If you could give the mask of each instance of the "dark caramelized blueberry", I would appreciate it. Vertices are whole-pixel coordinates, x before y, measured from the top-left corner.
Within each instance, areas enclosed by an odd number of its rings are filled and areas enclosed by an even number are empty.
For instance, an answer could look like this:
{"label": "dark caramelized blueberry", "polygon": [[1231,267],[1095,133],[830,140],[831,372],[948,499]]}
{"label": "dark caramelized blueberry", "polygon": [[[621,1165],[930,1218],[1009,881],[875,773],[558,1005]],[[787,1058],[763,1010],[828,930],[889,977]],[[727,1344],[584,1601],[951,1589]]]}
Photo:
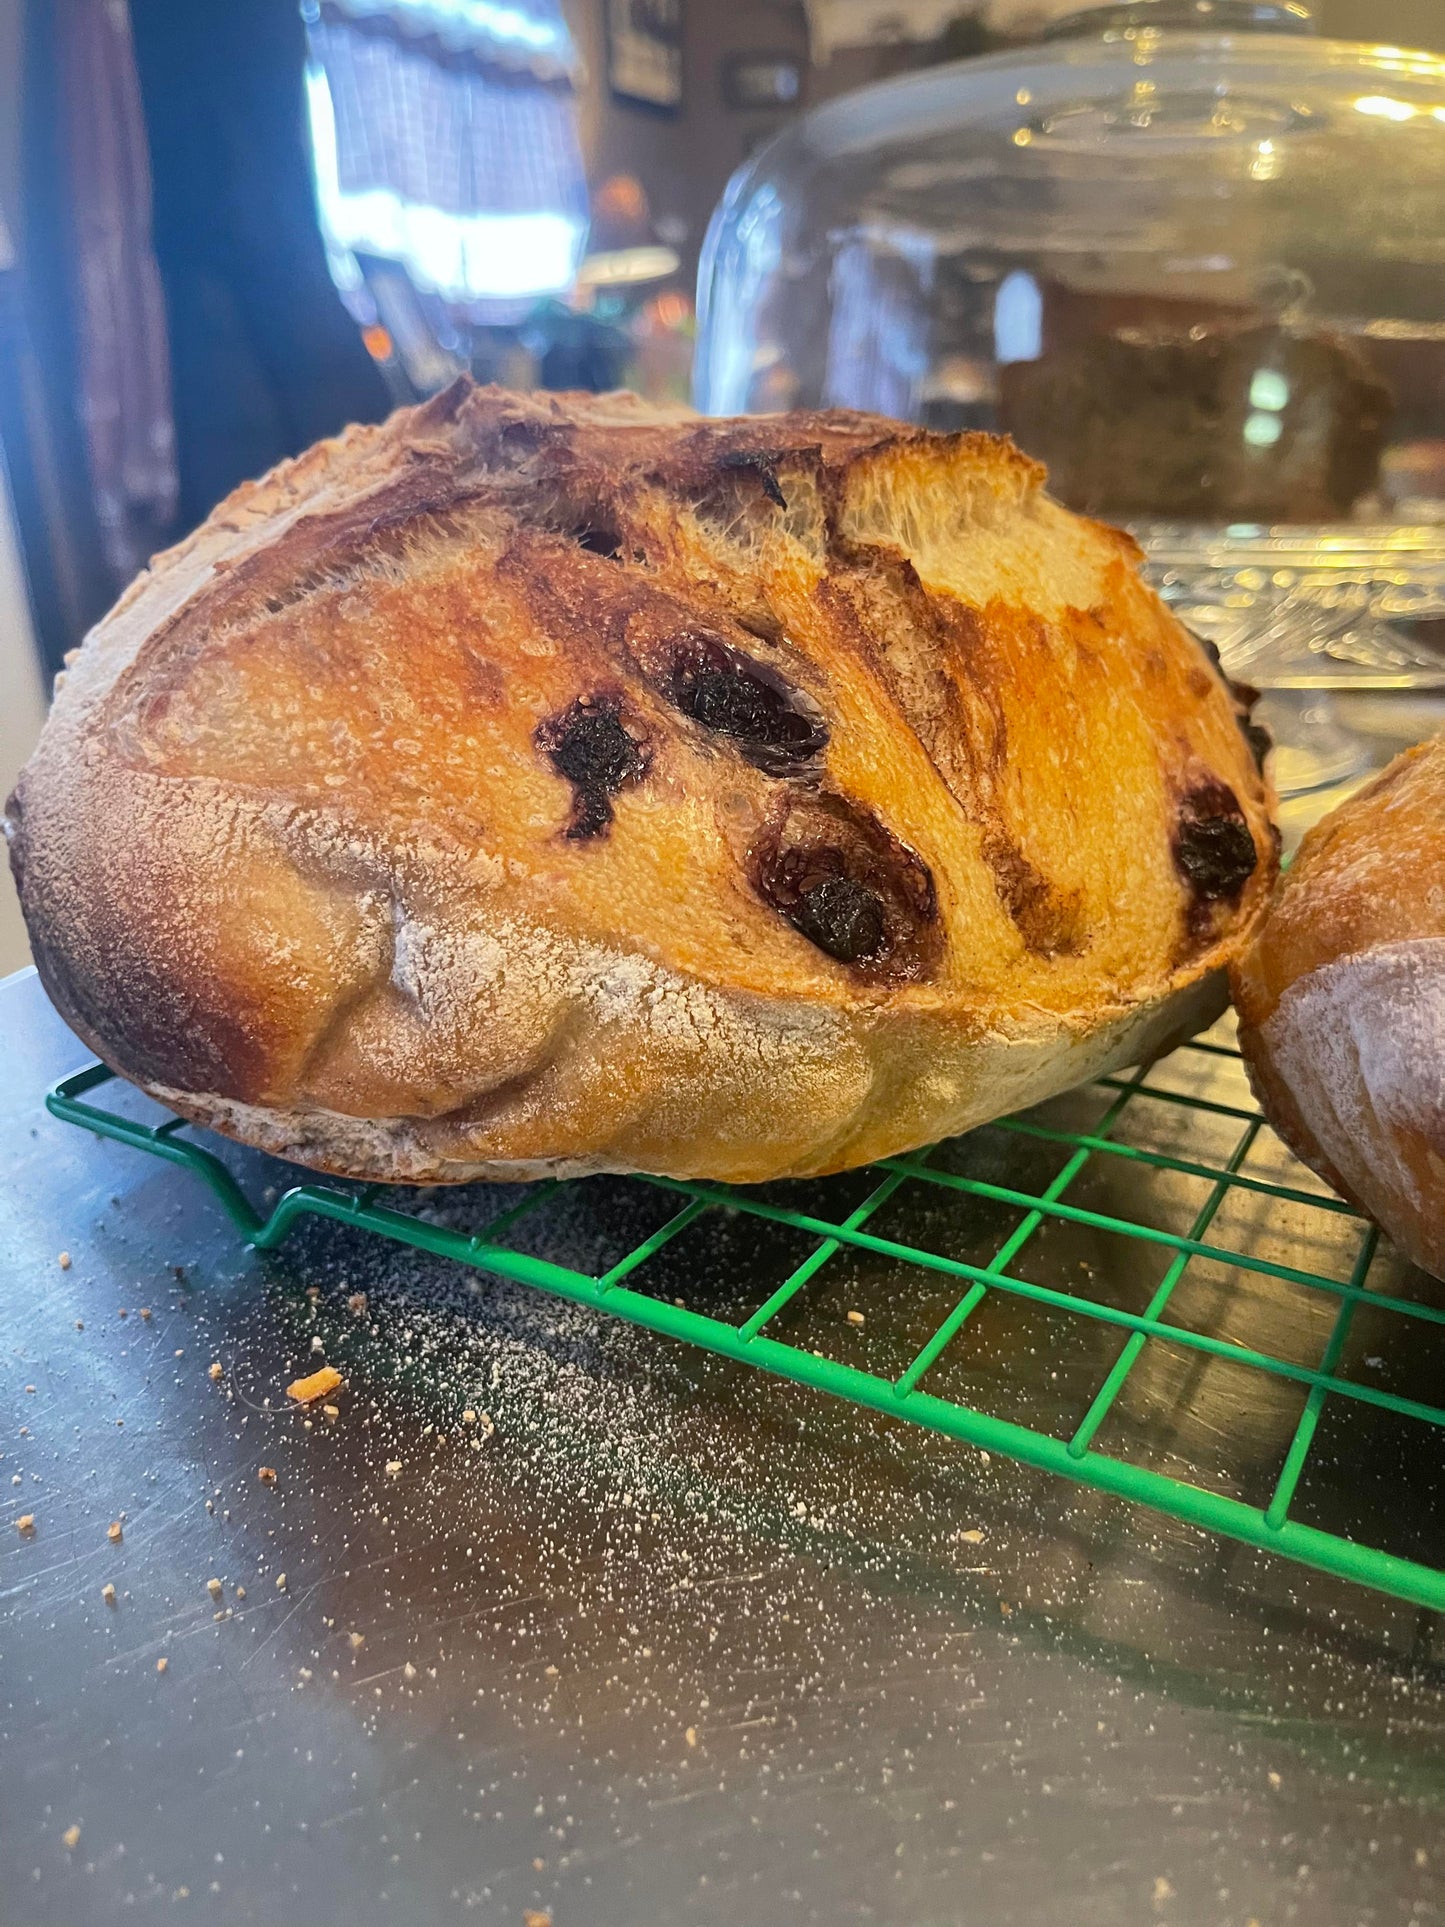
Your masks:
{"label": "dark caramelized blueberry", "polygon": [[1213,641],[1185,624],[1180,624],[1207,656],[1213,667],[1222,680],[1229,682],[1223,668],[1220,650]]}
{"label": "dark caramelized blueberry", "polygon": [[582,700],[573,705],[563,718],[555,737],[546,744],[554,766],[567,780],[582,789],[601,789],[610,793],[641,772],[640,750],[621,722],[618,706],[605,700]]}
{"label": "dark caramelized blueberry", "polygon": [[1233,791],[1223,784],[1212,781],[1197,788],[1184,798],[1174,842],[1174,861],[1198,899],[1206,901],[1237,901],[1259,861],[1253,838]]}
{"label": "dark caramelized blueberry", "polygon": [[641,779],[651,759],[645,745],[634,738],[622,721],[620,700],[606,695],[579,699],[565,712],[540,724],[534,734],[536,745],[547,755],[557,773],[574,787],[573,814],[566,832],[569,839],[580,840],[602,834],[613,818],[611,799],[623,786]]}
{"label": "dark caramelized blueberry", "polygon": [[1198,895],[1213,900],[1237,898],[1257,864],[1257,855],[1251,834],[1245,822],[1227,817],[1214,817],[1182,822],[1176,842],[1176,861]]}
{"label": "dark caramelized blueberry", "polygon": [[613,818],[613,809],[609,795],[602,789],[578,789],[574,794],[572,813],[565,834],[568,840],[587,840],[602,834],[609,826]]}
{"label": "dark caramelized blueberry", "polygon": [[822,879],[802,890],[792,919],[796,927],[823,951],[844,963],[857,963],[876,958],[884,948],[887,935],[887,918],[884,903],[875,890],[849,877],[835,876]]}
{"label": "dark caramelized blueberry", "polygon": [[1263,774],[1265,761],[1273,746],[1273,740],[1266,729],[1252,719],[1251,712],[1260,698],[1260,691],[1248,683],[1230,678],[1224,669],[1219,649],[1213,642],[1186,626],[1186,631],[1205,653],[1233,699],[1236,707],[1236,720],[1259,772]]}
{"label": "dark caramelized blueberry", "polygon": [[1273,747],[1273,740],[1267,728],[1251,719],[1243,719],[1241,723],[1241,730],[1249,747],[1258,772],[1263,774],[1265,762]]}
{"label": "dark caramelized blueberry", "polygon": [[748,855],[749,875],[761,897],[824,953],[844,963],[866,969],[870,976],[904,980],[920,977],[934,966],[942,947],[933,879],[926,865],[868,811],[833,793],[798,791],[779,800],[768,825]]}
{"label": "dark caramelized blueberry", "polygon": [[1263,775],[1266,758],[1273,748],[1273,740],[1268,730],[1254,719],[1253,712],[1260,699],[1261,691],[1249,683],[1225,676],[1226,685],[1235,702],[1237,722],[1259,773]]}
{"label": "dark caramelized blueberry", "polygon": [[806,697],[775,671],[713,637],[696,633],[683,636],[671,645],[664,692],[673,705],[709,731],[730,738],[753,765],[774,776],[788,773],[820,754],[829,735],[823,719]]}
{"label": "dark caramelized blueberry", "polygon": [[788,505],[786,497],[777,479],[776,469],[780,456],[766,451],[730,451],[722,455],[719,465],[724,469],[747,470],[757,474],[767,498],[777,506],[786,509]]}

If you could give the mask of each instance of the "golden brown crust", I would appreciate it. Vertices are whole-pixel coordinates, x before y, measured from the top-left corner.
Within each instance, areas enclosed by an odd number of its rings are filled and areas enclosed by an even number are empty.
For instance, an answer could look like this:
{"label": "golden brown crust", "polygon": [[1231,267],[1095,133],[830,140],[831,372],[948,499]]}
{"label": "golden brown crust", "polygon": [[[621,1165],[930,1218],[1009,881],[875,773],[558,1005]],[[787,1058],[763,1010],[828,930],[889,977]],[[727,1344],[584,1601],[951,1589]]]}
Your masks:
{"label": "golden brown crust", "polygon": [[1445,740],[1437,739],[1409,750],[1307,834],[1258,935],[1231,970],[1244,1056],[1262,1107],[1289,1146],[1346,1197],[1378,1219],[1405,1253],[1427,1269],[1445,1276],[1445,827]]}
{"label": "golden brown crust", "polygon": [[109,1062],[190,1114],[316,1164],[382,1177],[459,1179],[491,1172],[631,1168],[742,1179],[835,1168],[952,1131],[1151,1049],[1215,1007],[1219,972],[1261,912],[1275,864],[1268,796],[1240,731],[1240,710],[1199,649],[1139,580],[1133,543],[1050,502],[1038,466],[986,435],[939,436],[840,411],[716,423],[652,410],[630,397],[521,397],[462,384],[375,429],[353,429],[231,496],[190,540],[158,559],[79,652],[6,820],[36,958],[52,997]]}

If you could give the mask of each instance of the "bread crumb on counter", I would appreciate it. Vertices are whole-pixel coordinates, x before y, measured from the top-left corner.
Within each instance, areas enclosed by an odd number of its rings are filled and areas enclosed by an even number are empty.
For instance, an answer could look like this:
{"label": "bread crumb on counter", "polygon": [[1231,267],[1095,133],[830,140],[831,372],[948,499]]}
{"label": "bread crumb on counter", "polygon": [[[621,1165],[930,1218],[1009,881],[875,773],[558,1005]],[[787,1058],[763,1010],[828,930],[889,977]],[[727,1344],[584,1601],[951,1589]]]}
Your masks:
{"label": "bread crumb on counter", "polygon": [[101,1593],[103,1601],[109,1606],[115,1606],[117,1599],[116,1589],[113,1583],[107,1582],[102,1586]]}
{"label": "bread crumb on counter", "polygon": [[286,1388],[287,1396],[297,1403],[305,1404],[324,1397],[338,1389],[343,1383],[342,1374],[330,1365],[322,1367],[315,1372],[292,1381]]}
{"label": "bread crumb on counter", "polygon": [[865,1323],[865,1314],[859,1310],[849,1310],[846,1314],[847,1322],[855,1326],[862,1327]]}
{"label": "bread crumb on counter", "polygon": [[155,1669],[158,1674],[165,1674],[168,1669],[168,1657],[162,1656],[157,1659]]}
{"label": "bread crumb on counter", "polygon": [[523,1916],[523,1927],[552,1927],[552,1918],[550,1913],[531,1909],[526,1909]]}
{"label": "bread crumb on counter", "polygon": [[354,1316],[363,1317],[367,1314],[368,1301],[365,1293],[357,1292],[349,1295],[346,1301],[347,1308]]}
{"label": "bread crumb on counter", "polygon": [[81,1835],[81,1829],[79,1824],[72,1824],[61,1835],[62,1844],[69,1851],[73,1851],[78,1846]]}
{"label": "bread crumb on counter", "polygon": [[213,1576],[206,1581],[207,1589],[213,1599],[219,1599],[222,1595],[223,1590],[222,1583],[218,1578]]}
{"label": "bread crumb on counter", "polygon": [[63,1270],[67,1270],[71,1268],[72,1261],[70,1253],[66,1250],[61,1250],[58,1255],[58,1265]]}
{"label": "bread crumb on counter", "polygon": [[107,1529],[107,1539],[112,1543],[120,1543],[123,1538],[123,1526],[121,1520],[117,1519],[111,1522]]}
{"label": "bread crumb on counter", "polygon": [[275,1468],[268,1465],[263,1465],[258,1468],[258,1480],[263,1483],[270,1484],[275,1484],[278,1476]]}
{"label": "bread crumb on counter", "polygon": [[32,1535],[35,1530],[35,1515],[27,1512],[16,1519],[16,1529],[23,1535]]}

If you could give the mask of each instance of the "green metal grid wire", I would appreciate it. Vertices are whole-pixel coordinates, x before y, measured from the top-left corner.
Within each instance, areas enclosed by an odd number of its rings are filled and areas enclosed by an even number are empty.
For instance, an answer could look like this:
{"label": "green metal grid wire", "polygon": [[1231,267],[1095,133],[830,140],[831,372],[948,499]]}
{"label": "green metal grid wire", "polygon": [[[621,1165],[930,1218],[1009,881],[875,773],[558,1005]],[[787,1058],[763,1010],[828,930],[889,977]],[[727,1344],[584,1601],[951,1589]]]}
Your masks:
{"label": "green metal grid wire", "polygon": [[[542,1181],[474,1236],[377,1201],[389,1188],[317,1179],[289,1188],[263,1217],[219,1158],[189,1137],[179,1117],[152,1127],[86,1100],[115,1075],[99,1063],[58,1082],[45,1101],[56,1117],[186,1167],[209,1186],[237,1231],[257,1249],[273,1249],[304,1216],[334,1220],[526,1285],[1127,1500],[1225,1537],[1284,1556],[1427,1608],[1445,1609],[1445,1573],[1290,1516],[1327,1399],[1371,1408],[1445,1428],[1445,1409],[1339,1375],[1352,1320],[1362,1302],[1427,1326],[1445,1325],[1445,1308],[1366,1287],[1379,1234],[1336,1198],[1251,1175],[1243,1169],[1265,1124],[1258,1111],[1160,1085],[1150,1069],[1099,1081],[1111,1101],[1090,1132],[1060,1131],[1027,1116],[1001,1120],[995,1129],[1068,1154],[1050,1183],[1035,1192],[956,1173],[933,1163],[936,1148],[871,1166],[863,1200],[837,1220],[788,1207],[748,1189],[656,1177],[634,1181],[678,1196],[678,1211],[607,1270],[586,1274],[513,1247],[508,1236],[559,1189],[557,1181]],[[1302,1409],[1268,1502],[1258,1506],[1099,1449],[1096,1438],[1151,1340],[1307,1388]],[[1064,1438],[925,1389],[926,1377],[992,1293],[1118,1332],[1118,1352],[1072,1435]],[[779,1316],[842,1251],[851,1248],[957,1284],[957,1301],[900,1373],[889,1377],[829,1358],[775,1336]],[[628,1279],[707,1214],[738,1212],[804,1234],[812,1249],[750,1315],[737,1324],[633,1288]],[[1334,1300],[1339,1309],[1316,1365],[1299,1363],[1169,1319],[1170,1299],[1196,1259]],[[1071,1224],[1161,1247],[1168,1266],[1140,1314],[1022,1277],[1014,1267],[1031,1240],[1050,1224]],[[1346,1278],[1334,1278],[1210,1238],[1211,1229],[1232,1194],[1324,1213],[1355,1253]],[[1009,1207],[1023,1214],[986,1264],[975,1264],[879,1234],[869,1225],[904,1186],[928,1187],[935,1202]],[[1132,1167],[1142,1184],[1163,1173],[1208,1183],[1208,1193],[1185,1233],[1085,1208],[1065,1195],[1094,1160]],[[1222,1164],[1183,1157],[1120,1140],[1113,1133],[1143,1097],[1234,1131],[1234,1147]],[[1237,1052],[1198,1040],[1184,1051],[1235,1060]]]}

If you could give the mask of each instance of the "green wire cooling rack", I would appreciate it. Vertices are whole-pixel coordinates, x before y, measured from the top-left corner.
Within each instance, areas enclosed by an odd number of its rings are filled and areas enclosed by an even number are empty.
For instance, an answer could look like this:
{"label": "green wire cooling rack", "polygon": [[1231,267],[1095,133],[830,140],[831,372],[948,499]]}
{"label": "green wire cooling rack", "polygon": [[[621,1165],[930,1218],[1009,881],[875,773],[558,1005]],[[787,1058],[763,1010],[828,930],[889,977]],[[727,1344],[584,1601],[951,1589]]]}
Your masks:
{"label": "green wire cooling rack", "polygon": [[[339,1221],[512,1280],[1124,1499],[1431,1609],[1445,1609],[1445,1571],[1298,1518],[1300,1488],[1326,1406],[1445,1427],[1445,1409],[1343,1373],[1342,1362],[1361,1305],[1412,1334],[1445,1323],[1439,1304],[1374,1288],[1377,1232],[1291,1162],[1249,1101],[1232,1045],[1198,1040],[1159,1064],[1091,1086],[1097,1108],[1083,1130],[1051,1122],[1048,1107],[989,1126],[996,1152],[980,1177],[962,1153],[980,1133],[849,1175],[804,1187],[739,1187],[640,1177],[625,1182],[679,1200],[679,1208],[606,1269],[585,1273],[526,1249],[529,1218],[550,1198],[602,1180],[535,1183],[475,1235],[437,1222],[435,1209],[402,1210],[377,1201],[389,1188],[313,1179],[286,1190],[266,1216],[256,1210],[224,1162],[191,1138],[179,1117],[151,1126],[86,1100],[115,1075],[99,1063],[58,1082],[45,1100],[54,1116],[183,1166],[207,1183],[239,1233],[256,1248],[272,1249],[306,1216]],[[1142,1359],[1167,1348],[1216,1371],[1221,1360],[1246,1374],[1245,1396],[1293,1387],[1282,1464],[1262,1504],[1216,1490],[1099,1443]],[[946,1393],[945,1356],[980,1331],[982,1306],[1022,1300],[1047,1321],[1090,1324],[1090,1355],[1112,1360],[1072,1424],[1029,1423],[987,1409],[972,1380],[968,1397]],[[885,1373],[827,1356],[786,1336],[800,1302],[840,1262],[887,1267],[918,1303],[948,1308],[900,1371]],[[713,1315],[646,1288],[648,1264],[713,1213],[784,1226],[803,1255],[740,1321]],[[1312,1360],[1227,1335],[1227,1319],[1200,1330],[1179,1313],[1190,1267],[1208,1272],[1228,1302],[1230,1280],[1246,1282],[1260,1304],[1305,1293],[1322,1342]],[[1132,1311],[1083,1280],[1063,1289],[1028,1276],[1030,1256],[1063,1231],[1103,1249],[1119,1238],[1163,1269]],[[950,1238],[885,1235],[905,1194],[937,1225],[960,1213],[1009,1229],[982,1263],[936,1248]],[[1086,1169],[1107,1166],[1131,1213],[1070,1202]],[[1192,1185],[1190,1212],[1177,1228],[1151,1221],[1150,1187],[1161,1180]],[[1279,1236],[1279,1220],[1318,1223],[1327,1237]],[[1026,1168],[1036,1180],[1042,1162],[1058,1161],[1046,1184],[996,1182]],[[1271,1252],[1328,1259],[1339,1276],[1287,1262]],[[1125,1128],[1147,1111],[1170,1128]],[[1216,1095],[1222,1076],[1240,1103]]]}

